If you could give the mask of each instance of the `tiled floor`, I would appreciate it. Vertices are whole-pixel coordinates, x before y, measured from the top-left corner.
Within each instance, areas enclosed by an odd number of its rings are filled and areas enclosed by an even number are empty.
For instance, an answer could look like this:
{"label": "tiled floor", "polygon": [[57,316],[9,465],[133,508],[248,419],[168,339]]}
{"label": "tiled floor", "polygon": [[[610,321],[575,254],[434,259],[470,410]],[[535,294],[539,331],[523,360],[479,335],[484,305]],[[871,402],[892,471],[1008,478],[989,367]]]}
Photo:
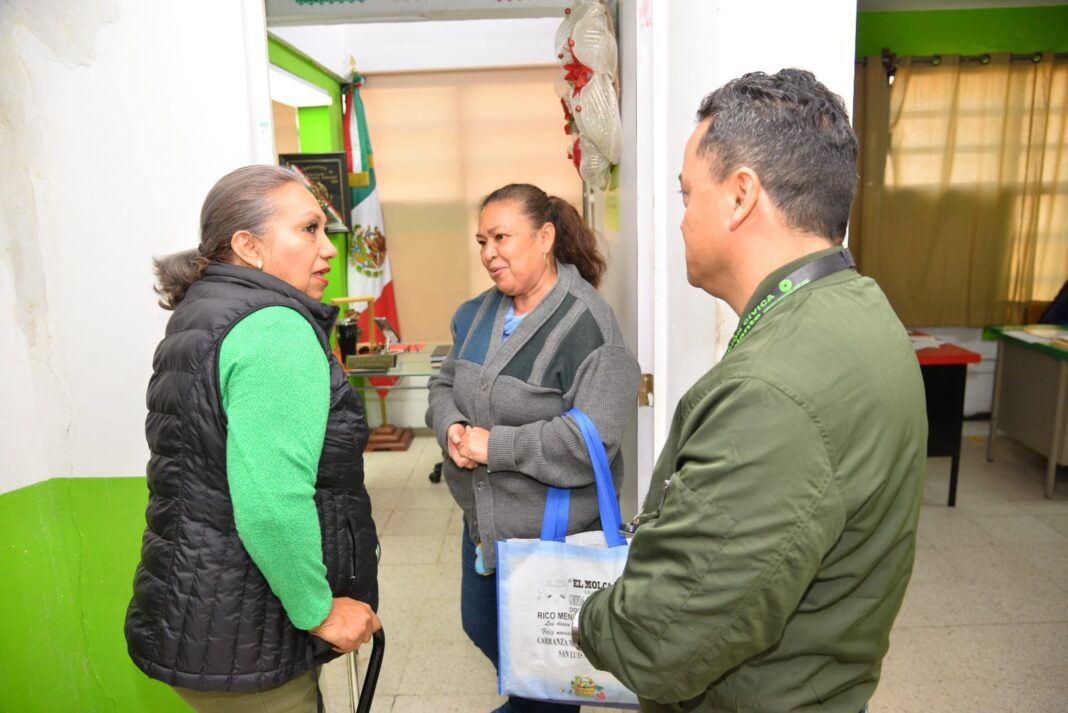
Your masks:
{"label": "tiled floor", "polygon": [[[985,461],[986,423],[966,425],[957,508],[946,508],[949,459],[931,459],[915,567],[907,598],[895,625],[881,683],[872,702],[872,713],[955,713],[959,711],[1068,711],[1068,481],[1062,468],[1056,500],[1043,499],[1044,459],[1002,437],[996,463]],[[432,439],[421,436],[406,453],[376,453],[366,456],[367,481],[382,542],[381,617],[388,634],[387,651],[372,711],[380,713],[487,713],[499,704],[494,669],[464,636],[459,624],[459,542],[462,518],[443,483],[431,484],[426,477],[440,456]],[[342,662],[328,666],[323,678],[329,712],[349,710]]]}

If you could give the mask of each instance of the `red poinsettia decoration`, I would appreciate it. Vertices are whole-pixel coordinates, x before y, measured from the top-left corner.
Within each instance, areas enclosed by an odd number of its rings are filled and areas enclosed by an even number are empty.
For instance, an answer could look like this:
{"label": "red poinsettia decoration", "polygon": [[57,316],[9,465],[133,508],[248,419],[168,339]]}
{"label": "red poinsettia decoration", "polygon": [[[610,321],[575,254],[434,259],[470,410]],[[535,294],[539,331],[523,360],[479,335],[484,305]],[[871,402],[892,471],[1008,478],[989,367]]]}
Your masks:
{"label": "red poinsettia decoration", "polygon": [[[564,79],[569,83],[573,85],[573,90],[572,97],[577,96],[590,80],[593,73],[592,69],[585,65],[576,58],[574,54],[573,49],[569,47],[568,52],[571,58],[571,61],[562,65],[566,73]],[[569,40],[569,44],[573,44],[573,40]]]}

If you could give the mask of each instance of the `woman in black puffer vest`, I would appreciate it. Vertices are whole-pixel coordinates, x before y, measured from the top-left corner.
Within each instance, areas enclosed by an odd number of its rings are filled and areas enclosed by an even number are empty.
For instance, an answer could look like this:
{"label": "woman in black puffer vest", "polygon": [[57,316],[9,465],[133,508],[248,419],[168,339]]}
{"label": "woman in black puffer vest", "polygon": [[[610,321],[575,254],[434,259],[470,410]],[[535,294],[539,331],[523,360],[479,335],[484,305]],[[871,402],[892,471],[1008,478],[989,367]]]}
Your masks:
{"label": "woman in black puffer vest", "polygon": [[363,479],[362,454],[368,432],[360,400],[330,350],[328,337],[338,309],[320,302],[334,249],[324,231],[325,217],[316,200],[293,173],[275,166],[248,166],[226,175],[211,189],[202,209],[200,247],[155,261],[162,307],[175,310],[154,356],[146,428],[149,446],[147,523],[125,628],[130,658],[148,675],[172,685],[197,711],[234,710],[253,701],[264,710],[316,710],[316,667],[368,641],[377,628],[377,536]]}

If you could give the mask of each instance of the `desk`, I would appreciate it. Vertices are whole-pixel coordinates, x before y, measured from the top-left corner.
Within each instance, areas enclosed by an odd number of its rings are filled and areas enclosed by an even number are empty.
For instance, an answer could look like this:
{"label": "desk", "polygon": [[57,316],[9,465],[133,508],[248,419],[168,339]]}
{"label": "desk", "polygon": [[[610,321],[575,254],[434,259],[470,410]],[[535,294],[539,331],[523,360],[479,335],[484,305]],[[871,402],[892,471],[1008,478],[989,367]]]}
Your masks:
{"label": "desk", "polygon": [[[382,425],[372,430],[365,451],[387,450],[402,451],[407,449],[414,435],[411,428],[399,428],[389,424],[385,404],[385,395],[394,390],[426,390],[426,385],[411,385],[402,382],[405,377],[429,377],[438,373],[441,362],[433,362],[431,356],[440,343],[423,343],[417,351],[395,351],[395,364],[388,368],[356,369],[344,369],[354,389],[360,392],[376,392],[379,399]],[[366,378],[384,377],[403,380],[401,383],[383,384],[377,385],[365,380]]]}
{"label": "desk", "polygon": [[1028,335],[1021,334],[1022,327],[988,327],[983,335],[999,339],[987,456],[988,461],[993,461],[996,436],[1000,431],[1047,457],[1045,497],[1052,498],[1054,494],[1057,464],[1068,464],[1068,428],[1068,351],[1046,343],[1028,341]]}
{"label": "desk", "polygon": [[[967,364],[981,362],[981,355],[949,343],[917,350],[916,355],[919,362],[924,383],[929,432],[928,432],[927,455],[931,457],[951,457],[951,466],[948,505],[954,508],[958,478],[962,433],[964,394],[967,375]],[[914,332],[912,336],[924,336]]]}

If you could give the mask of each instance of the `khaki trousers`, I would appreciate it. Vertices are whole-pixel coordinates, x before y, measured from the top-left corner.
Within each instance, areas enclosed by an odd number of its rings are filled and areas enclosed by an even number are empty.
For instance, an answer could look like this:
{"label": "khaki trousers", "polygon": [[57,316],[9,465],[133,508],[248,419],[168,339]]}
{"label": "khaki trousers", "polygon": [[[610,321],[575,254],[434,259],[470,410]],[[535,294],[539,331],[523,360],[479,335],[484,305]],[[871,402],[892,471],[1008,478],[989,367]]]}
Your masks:
{"label": "khaki trousers", "polygon": [[278,687],[256,691],[238,692],[204,692],[176,687],[174,689],[197,713],[317,713],[316,685],[310,673],[305,673]]}

